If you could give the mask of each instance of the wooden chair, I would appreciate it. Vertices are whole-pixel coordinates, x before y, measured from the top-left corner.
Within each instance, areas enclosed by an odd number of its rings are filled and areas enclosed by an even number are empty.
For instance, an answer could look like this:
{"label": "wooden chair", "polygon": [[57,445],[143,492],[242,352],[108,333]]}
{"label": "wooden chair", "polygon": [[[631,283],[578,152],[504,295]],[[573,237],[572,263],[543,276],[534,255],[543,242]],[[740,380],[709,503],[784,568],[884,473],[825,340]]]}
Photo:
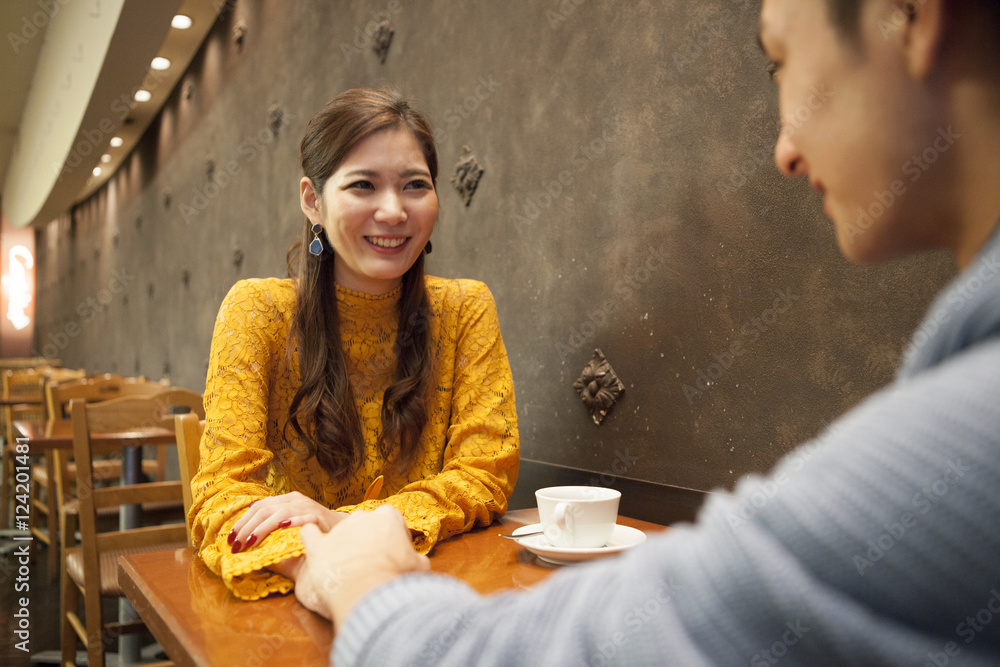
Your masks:
{"label": "wooden chair", "polygon": [[[202,396],[186,389],[166,389],[156,394],[142,397],[126,397],[89,404],[81,399],[72,400],[70,410],[73,427],[81,542],[79,546],[65,549],[61,587],[61,658],[64,665],[73,665],[78,639],[87,647],[89,666],[104,665],[104,640],[121,634],[139,632],[143,628],[142,621],[104,623],[101,607],[102,597],[122,597],[123,593],[117,582],[117,560],[121,554],[184,548],[186,544],[186,527],[180,523],[156,526],[133,527],[123,530],[101,531],[98,524],[98,509],[145,503],[183,500],[180,481],[141,483],[99,488],[95,483],[93,433],[109,433],[154,428],[172,429],[174,416],[170,410],[175,406],[184,406],[193,411],[202,410]],[[80,593],[84,598],[85,616],[78,615]],[[132,446],[142,446],[137,440]]]}
{"label": "wooden chair", "polygon": [[65,378],[84,376],[84,370],[65,369],[44,365],[30,368],[4,369],[2,373],[2,395],[4,403],[0,416],[3,430],[4,446],[2,452],[3,496],[0,500],[0,527],[6,527],[8,523],[8,513],[10,505],[12,484],[12,458],[16,444],[14,440],[12,422],[17,419],[44,419],[46,414],[43,397],[44,383]]}
{"label": "wooden chair", "polygon": [[[59,551],[65,531],[61,516],[67,512],[65,505],[71,496],[70,487],[75,475],[75,467],[65,452],[53,451],[45,455],[43,462],[32,467],[31,510],[30,526],[32,534],[48,547],[48,568],[50,579],[55,579],[59,570]],[[109,374],[80,377],[59,382],[47,382],[44,386],[46,413],[51,421],[68,417],[68,406],[71,400],[78,398],[91,402],[129,395],[149,395],[165,389],[162,385]],[[109,482],[120,477],[121,462],[113,459],[94,462],[98,480]],[[165,463],[164,455],[164,466],[153,460],[143,464],[144,473],[154,475],[162,482]],[[46,531],[40,526],[44,520]]]}
{"label": "wooden chair", "polygon": [[190,513],[193,500],[191,481],[199,466],[200,448],[200,443],[205,427],[205,421],[196,413],[192,413],[176,415],[175,420],[176,439],[187,529],[188,542],[190,546],[196,546],[192,543]]}
{"label": "wooden chair", "polygon": [[50,367],[43,366],[36,368],[5,369],[2,374],[2,396],[5,403],[0,411],[2,415],[4,444],[2,454],[3,496],[0,500],[0,527],[8,527],[13,485],[13,458],[15,444],[12,429],[12,422],[16,419],[44,419],[44,409],[41,392],[41,372]]}

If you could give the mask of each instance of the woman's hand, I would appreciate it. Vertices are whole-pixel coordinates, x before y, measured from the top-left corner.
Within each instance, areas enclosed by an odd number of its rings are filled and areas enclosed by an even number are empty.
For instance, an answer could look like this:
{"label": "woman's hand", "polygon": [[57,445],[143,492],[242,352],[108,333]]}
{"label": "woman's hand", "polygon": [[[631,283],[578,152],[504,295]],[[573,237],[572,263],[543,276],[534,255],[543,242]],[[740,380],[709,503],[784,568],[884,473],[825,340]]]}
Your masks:
{"label": "woman's hand", "polygon": [[370,512],[353,512],[327,535],[323,535],[316,529],[306,525],[300,533],[306,553],[298,565],[295,592],[297,599],[306,607],[341,625],[357,602],[370,590],[400,575],[411,572],[425,572],[430,570],[430,563],[427,557],[414,551],[405,522],[399,511],[390,506],[381,506]]}
{"label": "woman's hand", "polygon": [[228,541],[234,554],[251,547],[263,540],[273,531],[279,528],[315,524],[321,532],[327,533],[348,514],[331,510],[298,492],[294,491],[289,493],[261,499],[253,502],[247,511],[234,526],[228,537]]}

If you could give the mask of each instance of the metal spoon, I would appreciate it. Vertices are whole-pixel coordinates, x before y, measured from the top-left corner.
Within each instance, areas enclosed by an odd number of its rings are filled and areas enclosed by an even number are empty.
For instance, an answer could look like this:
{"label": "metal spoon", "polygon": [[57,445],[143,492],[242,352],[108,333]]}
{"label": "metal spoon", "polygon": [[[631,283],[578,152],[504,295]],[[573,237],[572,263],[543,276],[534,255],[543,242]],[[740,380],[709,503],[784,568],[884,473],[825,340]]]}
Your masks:
{"label": "metal spoon", "polygon": [[538,531],[524,533],[516,535],[497,534],[501,537],[514,540],[517,540],[521,538],[542,534],[545,532],[542,530],[536,530]]}

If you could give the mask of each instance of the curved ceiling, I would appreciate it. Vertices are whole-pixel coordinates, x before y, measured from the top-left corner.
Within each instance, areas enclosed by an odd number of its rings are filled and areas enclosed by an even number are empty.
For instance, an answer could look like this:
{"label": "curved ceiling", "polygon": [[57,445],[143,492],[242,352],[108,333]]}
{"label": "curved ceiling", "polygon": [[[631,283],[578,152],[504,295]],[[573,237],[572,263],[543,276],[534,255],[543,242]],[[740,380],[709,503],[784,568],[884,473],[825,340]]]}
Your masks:
{"label": "curved ceiling", "polygon": [[[0,4],[0,28],[14,52],[14,59],[4,58],[4,98],[0,108],[0,182],[4,216],[15,227],[46,223],[98,188],[114,172],[166,100],[226,2],[217,0],[89,0],[17,0]],[[176,13],[188,15],[194,23],[185,30],[170,27]],[[171,61],[167,70],[153,70],[149,64],[158,55]],[[134,99],[140,89],[150,92],[148,101]],[[119,146],[111,147],[112,136],[120,138]]]}

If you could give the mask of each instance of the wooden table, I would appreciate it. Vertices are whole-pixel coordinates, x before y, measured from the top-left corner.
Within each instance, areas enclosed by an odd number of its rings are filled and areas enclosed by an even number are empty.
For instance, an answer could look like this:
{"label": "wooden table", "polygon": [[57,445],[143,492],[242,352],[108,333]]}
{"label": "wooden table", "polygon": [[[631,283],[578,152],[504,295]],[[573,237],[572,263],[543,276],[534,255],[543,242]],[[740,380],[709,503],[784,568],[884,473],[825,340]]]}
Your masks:
{"label": "wooden table", "polygon": [[[50,449],[73,450],[73,433],[71,419],[58,419],[53,421],[39,420],[15,420],[12,425],[14,437],[27,439],[31,451],[40,453]],[[126,444],[158,445],[175,443],[175,430],[156,427],[103,434],[92,434],[91,440],[94,450],[120,448]]]}
{"label": "wooden table", "polygon": [[[282,665],[327,665],[333,638],[331,623],[300,605],[293,595],[274,596],[251,602],[238,600],[190,549],[128,555],[119,559],[119,584],[170,658],[177,666],[238,664],[274,667]],[[455,575],[483,594],[503,589],[532,587],[560,568],[541,561],[514,541],[498,537],[498,533],[510,534],[515,528],[537,522],[537,509],[512,511],[492,526],[446,540],[435,547],[430,559],[433,571]],[[618,522],[650,533],[664,530],[663,526],[621,517]]]}

